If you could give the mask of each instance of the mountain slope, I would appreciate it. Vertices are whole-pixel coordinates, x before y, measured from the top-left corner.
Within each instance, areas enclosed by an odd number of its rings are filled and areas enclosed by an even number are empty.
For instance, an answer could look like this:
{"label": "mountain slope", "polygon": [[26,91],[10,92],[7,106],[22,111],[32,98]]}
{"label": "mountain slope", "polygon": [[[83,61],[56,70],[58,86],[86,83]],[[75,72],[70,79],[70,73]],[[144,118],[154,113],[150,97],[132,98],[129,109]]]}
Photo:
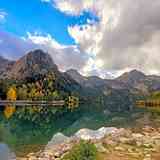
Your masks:
{"label": "mountain slope", "polygon": [[116,80],[121,82],[126,83],[129,85],[133,85],[142,81],[145,81],[143,80],[147,77],[141,72],[136,70],[132,70],[131,72],[127,72],[120,76],[121,77],[116,78]]}
{"label": "mountain slope", "polygon": [[82,76],[77,70],[71,69],[67,71],[66,70],[66,74],[68,74],[70,76],[77,82],[83,86],[85,82],[87,79],[87,77]]}
{"label": "mountain slope", "polygon": [[6,76],[5,75],[5,73],[9,70],[11,69],[14,64],[14,61],[11,61],[6,59],[1,56],[0,57],[0,77]]}
{"label": "mountain slope", "polygon": [[[96,76],[92,76],[88,77],[83,76],[75,70],[70,70],[64,73],[59,71],[56,65],[53,61],[49,54],[46,53],[41,50],[35,50],[30,52],[15,62],[11,62],[0,57],[1,67],[1,75],[6,75],[1,77],[13,80],[18,80],[15,82],[22,83],[28,83],[29,80],[31,81],[29,83],[33,83],[39,81],[39,83],[44,82],[47,75],[51,74],[55,76],[54,85],[56,90],[64,92],[64,94],[74,94],[78,96],[90,105],[97,104],[102,109],[103,107],[112,110],[123,110],[128,109],[128,107],[133,105],[136,97],[147,95],[151,92],[160,90],[160,76],[150,76],[146,75],[141,72],[134,70],[130,72],[125,73],[119,77],[115,79],[109,80],[100,78]],[[46,92],[46,90],[43,91]]]}

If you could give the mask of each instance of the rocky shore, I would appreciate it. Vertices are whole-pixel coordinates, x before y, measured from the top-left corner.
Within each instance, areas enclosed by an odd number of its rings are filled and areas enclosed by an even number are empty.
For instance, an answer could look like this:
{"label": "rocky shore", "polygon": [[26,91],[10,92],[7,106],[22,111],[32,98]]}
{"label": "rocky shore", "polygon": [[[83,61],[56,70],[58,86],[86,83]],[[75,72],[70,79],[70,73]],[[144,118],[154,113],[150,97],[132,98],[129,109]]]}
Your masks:
{"label": "rocky shore", "polygon": [[86,140],[90,140],[91,142],[95,144],[99,153],[98,158],[99,156],[98,160],[159,160],[160,158],[160,128],[154,128],[147,126],[143,127],[139,132],[129,129],[120,128],[120,129],[112,127],[108,128],[103,127],[98,130],[81,129],[81,130],[71,137],[64,136],[63,134],[59,133],[53,136],[53,137],[50,142],[46,145],[45,149],[36,153],[31,153],[29,154],[25,157],[20,157],[16,159],[19,160],[59,160],[68,152],[69,152],[76,143],[79,143],[80,139]]}

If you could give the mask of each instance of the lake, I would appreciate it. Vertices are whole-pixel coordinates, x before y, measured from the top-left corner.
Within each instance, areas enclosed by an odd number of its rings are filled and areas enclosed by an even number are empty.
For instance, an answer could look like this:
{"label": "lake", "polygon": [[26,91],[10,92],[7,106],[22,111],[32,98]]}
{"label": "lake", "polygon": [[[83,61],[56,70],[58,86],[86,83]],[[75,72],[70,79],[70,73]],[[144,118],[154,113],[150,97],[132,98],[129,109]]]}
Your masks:
{"label": "lake", "polygon": [[[0,112],[0,157],[4,156],[3,153],[13,153],[19,157],[24,156],[31,152],[36,152],[44,148],[45,146],[57,132],[61,132],[69,136],[73,134],[79,130],[79,129],[84,128],[97,129],[104,126],[107,127],[115,126],[116,127],[130,127],[136,125],[135,123],[138,118],[142,118],[144,115],[144,111],[138,110],[138,111],[118,113],[106,114],[106,112],[102,112],[90,110],[80,110],[69,112],[59,117],[50,116],[50,112],[43,116],[40,113],[35,115],[34,113],[29,115],[22,106],[21,109],[23,108],[23,112],[20,112],[18,109],[8,120],[4,115],[3,109]],[[29,112],[33,111],[29,109]],[[36,119],[32,118],[36,116]]]}

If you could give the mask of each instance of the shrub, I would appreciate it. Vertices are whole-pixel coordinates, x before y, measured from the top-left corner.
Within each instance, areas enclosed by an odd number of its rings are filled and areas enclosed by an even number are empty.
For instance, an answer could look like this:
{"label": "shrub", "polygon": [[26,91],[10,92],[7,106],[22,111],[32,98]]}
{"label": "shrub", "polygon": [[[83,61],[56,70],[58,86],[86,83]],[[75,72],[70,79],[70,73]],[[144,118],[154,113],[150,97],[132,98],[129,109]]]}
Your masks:
{"label": "shrub", "polygon": [[62,158],[62,160],[96,160],[97,154],[97,150],[94,144],[90,143],[91,142],[81,141],[79,144],[75,145],[69,153]]}

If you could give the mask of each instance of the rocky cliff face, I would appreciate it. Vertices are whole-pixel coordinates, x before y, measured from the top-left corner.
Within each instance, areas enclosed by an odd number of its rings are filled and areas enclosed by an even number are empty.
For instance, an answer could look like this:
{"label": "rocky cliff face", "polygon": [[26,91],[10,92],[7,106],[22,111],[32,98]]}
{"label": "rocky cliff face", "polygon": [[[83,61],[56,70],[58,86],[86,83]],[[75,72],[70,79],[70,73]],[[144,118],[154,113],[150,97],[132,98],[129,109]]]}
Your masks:
{"label": "rocky cliff face", "polygon": [[46,53],[41,50],[35,50],[30,52],[26,55],[21,58],[17,61],[16,61],[12,67],[8,72],[8,77],[11,78],[19,80],[22,80],[29,77],[33,77],[37,75],[43,75],[48,73],[49,72],[55,72],[53,73],[57,74],[58,70],[56,65],[54,63],[52,59],[49,54]]}

